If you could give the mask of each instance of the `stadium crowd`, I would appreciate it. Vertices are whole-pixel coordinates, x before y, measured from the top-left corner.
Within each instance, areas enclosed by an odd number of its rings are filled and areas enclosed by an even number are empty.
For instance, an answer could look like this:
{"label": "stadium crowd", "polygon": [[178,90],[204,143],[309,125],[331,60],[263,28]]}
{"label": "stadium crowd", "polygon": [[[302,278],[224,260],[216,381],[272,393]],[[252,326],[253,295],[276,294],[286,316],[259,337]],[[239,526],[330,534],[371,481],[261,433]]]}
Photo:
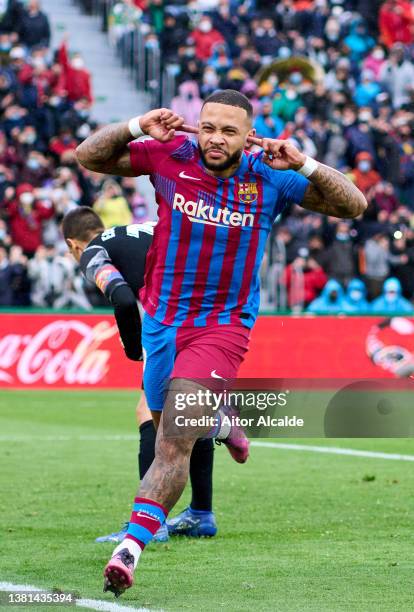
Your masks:
{"label": "stadium crowd", "polygon": [[80,53],[69,53],[67,40],[56,50],[50,49],[50,29],[48,17],[42,12],[39,0],[30,0],[26,3],[10,0],[6,11],[0,14],[0,306],[29,306],[61,308],[73,306],[86,309],[106,304],[92,286],[85,287],[72,260],[69,256],[59,228],[60,221],[66,212],[79,205],[93,206],[102,217],[106,225],[123,224],[147,218],[147,207],[138,193],[133,179],[114,180],[79,168],[75,156],[75,147],[97,127],[91,117],[93,95],[90,75]]}
{"label": "stadium crowd", "polygon": [[[366,195],[370,206],[363,219],[348,221],[320,217],[297,206],[284,213],[272,233],[261,280],[272,305],[313,312],[413,312],[414,287],[414,3],[404,0],[192,0],[123,0],[109,3],[109,37],[115,47],[138,26],[145,33],[146,47],[159,47],[163,66],[168,65],[176,75],[177,91],[170,108],[184,116],[187,123],[195,124],[204,98],[217,88],[235,88],[248,96],[255,110],[254,127],[261,136],[293,139],[307,154],[346,173]],[[66,40],[56,52],[49,48],[50,28],[38,0],[10,0],[0,22],[0,305],[77,306],[87,308],[100,302],[93,289],[84,287],[66,253],[58,226],[63,214],[78,204],[93,206],[108,226],[147,219],[147,207],[136,189],[134,179],[112,180],[79,168],[74,157],[74,147],[96,127],[91,117],[93,98],[90,76],[80,53],[69,54]]]}

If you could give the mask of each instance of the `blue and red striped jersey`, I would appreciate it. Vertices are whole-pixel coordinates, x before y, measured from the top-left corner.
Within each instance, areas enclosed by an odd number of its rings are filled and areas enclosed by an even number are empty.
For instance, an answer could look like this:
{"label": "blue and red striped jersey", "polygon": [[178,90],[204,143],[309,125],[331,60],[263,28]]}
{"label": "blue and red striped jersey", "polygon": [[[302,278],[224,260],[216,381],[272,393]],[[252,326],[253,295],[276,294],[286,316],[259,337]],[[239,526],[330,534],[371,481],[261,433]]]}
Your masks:
{"label": "blue and red striped jersey", "polygon": [[249,327],[253,326],[259,309],[260,291],[258,274],[269,232],[275,219],[288,204],[302,202],[309,181],[296,172],[273,170],[263,163],[260,154],[243,153],[238,171],[231,178],[221,179],[208,174],[203,166],[196,146],[186,136],[178,136],[168,143],[161,143],[155,140],[134,141],[130,145],[131,163],[136,175],[149,175],[156,192],[159,220],[154,232],[154,239],[147,256],[145,284],[139,296],[146,312],[162,324],[177,326],[203,326],[213,323],[226,324],[240,322]]}

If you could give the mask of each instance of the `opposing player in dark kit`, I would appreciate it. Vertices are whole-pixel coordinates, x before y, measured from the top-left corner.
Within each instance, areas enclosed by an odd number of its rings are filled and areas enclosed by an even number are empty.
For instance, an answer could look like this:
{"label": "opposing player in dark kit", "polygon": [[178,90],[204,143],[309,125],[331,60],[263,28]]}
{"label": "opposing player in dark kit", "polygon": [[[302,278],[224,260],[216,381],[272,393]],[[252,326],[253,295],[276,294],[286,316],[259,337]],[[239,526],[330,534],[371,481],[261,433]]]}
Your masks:
{"label": "opposing player in dark kit", "polygon": [[[142,359],[141,329],[141,319],[137,303],[137,296],[144,283],[146,256],[152,241],[154,224],[148,223],[116,227],[105,230],[100,217],[89,207],[79,207],[67,214],[63,221],[63,233],[71,253],[78,262],[85,277],[102,291],[113,307],[122,343],[127,357],[137,362]],[[173,535],[184,535],[196,537],[205,536],[210,537],[216,535],[217,529],[212,503],[213,439],[205,439],[197,442],[191,459],[190,476],[192,487],[192,499],[189,507],[158,530],[153,539],[161,542],[168,539],[168,532]],[[140,430],[140,445],[138,459],[140,480],[142,479],[153,461],[156,433],[150,413],[143,393],[137,408],[137,418]],[[122,541],[128,528],[127,523],[121,531],[96,539],[100,542],[111,541],[115,543]]]}

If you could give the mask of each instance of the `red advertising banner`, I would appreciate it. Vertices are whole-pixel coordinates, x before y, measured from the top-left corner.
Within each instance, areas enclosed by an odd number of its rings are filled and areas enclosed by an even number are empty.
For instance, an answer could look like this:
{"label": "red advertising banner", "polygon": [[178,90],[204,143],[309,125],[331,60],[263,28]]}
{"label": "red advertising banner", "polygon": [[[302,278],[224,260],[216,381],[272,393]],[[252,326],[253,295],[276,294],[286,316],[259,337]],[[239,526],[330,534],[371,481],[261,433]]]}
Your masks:
{"label": "red advertising banner", "polygon": [[[396,317],[389,319],[377,317],[283,317],[261,316],[253,330],[249,352],[239,374],[246,378],[405,378],[414,376],[414,319]],[[1,314],[0,319],[0,388],[141,388],[142,363],[130,362],[125,356],[119,340],[114,318],[108,315]]]}

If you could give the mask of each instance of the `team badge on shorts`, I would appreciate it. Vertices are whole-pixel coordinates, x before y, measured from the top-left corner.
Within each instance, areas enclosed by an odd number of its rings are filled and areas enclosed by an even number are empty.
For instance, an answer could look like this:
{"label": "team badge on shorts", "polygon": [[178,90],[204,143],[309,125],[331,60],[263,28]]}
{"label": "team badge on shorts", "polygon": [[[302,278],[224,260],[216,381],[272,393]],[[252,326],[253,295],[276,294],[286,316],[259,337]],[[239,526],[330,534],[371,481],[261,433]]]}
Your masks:
{"label": "team badge on shorts", "polygon": [[238,193],[239,200],[244,203],[248,204],[252,203],[256,201],[258,197],[258,192],[257,185],[254,181],[253,183],[240,183]]}

